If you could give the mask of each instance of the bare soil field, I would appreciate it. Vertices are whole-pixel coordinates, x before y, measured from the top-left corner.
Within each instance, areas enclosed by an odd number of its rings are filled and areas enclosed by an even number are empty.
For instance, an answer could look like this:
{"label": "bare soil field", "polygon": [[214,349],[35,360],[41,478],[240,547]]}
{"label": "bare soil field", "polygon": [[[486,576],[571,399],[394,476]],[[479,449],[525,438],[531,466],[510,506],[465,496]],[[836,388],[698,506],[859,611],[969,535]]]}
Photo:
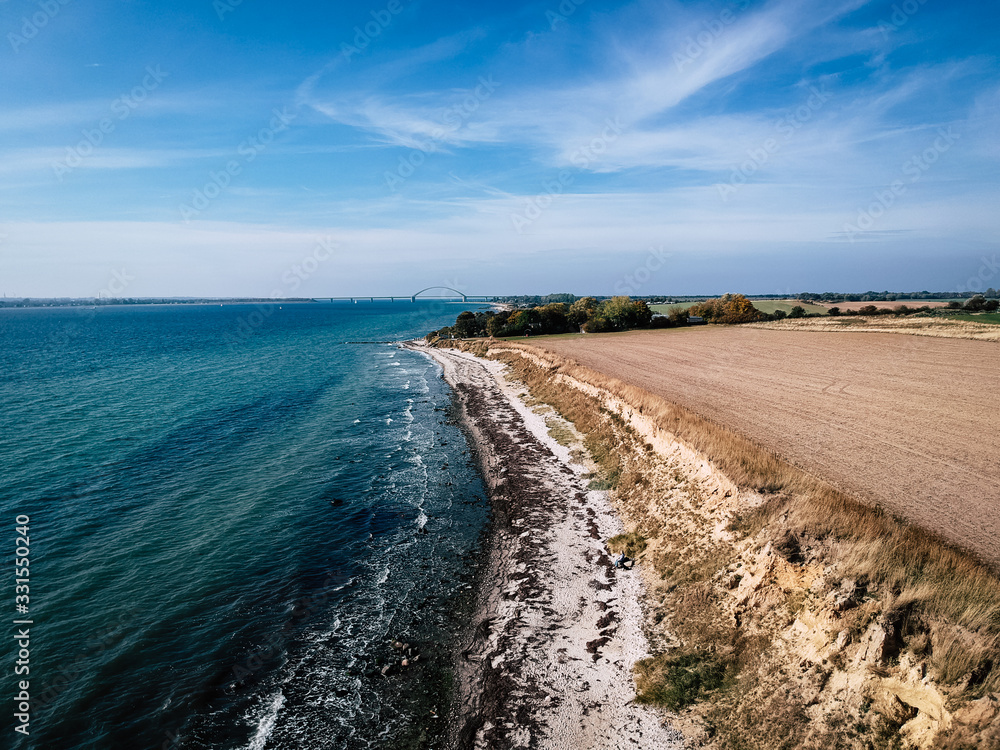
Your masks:
{"label": "bare soil field", "polygon": [[877,503],[1000,567],[1000,439],[998,435],[1000,348],[994,342],[863,332],[823,332],[714,327],[547,338],[530,343],[657,395],[748,436],[807,471],[868,502]]}

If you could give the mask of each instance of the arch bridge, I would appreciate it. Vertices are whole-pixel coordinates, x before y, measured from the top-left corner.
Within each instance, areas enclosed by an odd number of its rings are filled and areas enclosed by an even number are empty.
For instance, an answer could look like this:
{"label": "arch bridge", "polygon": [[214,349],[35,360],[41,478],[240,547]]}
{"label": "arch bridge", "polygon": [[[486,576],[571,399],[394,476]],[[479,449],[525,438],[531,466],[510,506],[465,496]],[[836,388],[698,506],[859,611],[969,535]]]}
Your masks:
{"label": "arch bridge", "polygon": [[[319,298],[312,298],[316,301],[350,301],[356,303],[360,300],[366,300],[374,302],[376,300],[388,300],[392,301],[401,300],[408,300],[415,303],[418,299],[448,299],[461,298],[462,302],[484,302],[495,301],[496,295],[477,295],[467,294],[453,288],[445,286],[431,286],[423,289],[409,296],[373,296],[367,295]],[[425,294],[436,290],[450,292],[450,294]]]}

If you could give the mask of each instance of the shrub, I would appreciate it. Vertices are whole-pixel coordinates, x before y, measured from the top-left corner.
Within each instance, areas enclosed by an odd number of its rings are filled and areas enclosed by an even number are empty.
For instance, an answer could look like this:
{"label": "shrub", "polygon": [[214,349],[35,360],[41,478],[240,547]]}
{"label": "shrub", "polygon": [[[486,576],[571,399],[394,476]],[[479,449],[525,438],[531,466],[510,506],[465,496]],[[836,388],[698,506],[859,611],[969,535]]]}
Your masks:
{"label": "shrub", "polygon": [[967,300],[964,306],[965,310],[976,312],[984,310],[986,304],[986,300],[984,296],[980,294],[977,294]]}
{"label": "shrub", "polygon": [[607,545],[610,551],[614,553],[623,552],[630,558],[635,558],[645,550],[647,546],[646,539],[641,535],[635,532],[625,533],[613,537],[608,540]]}

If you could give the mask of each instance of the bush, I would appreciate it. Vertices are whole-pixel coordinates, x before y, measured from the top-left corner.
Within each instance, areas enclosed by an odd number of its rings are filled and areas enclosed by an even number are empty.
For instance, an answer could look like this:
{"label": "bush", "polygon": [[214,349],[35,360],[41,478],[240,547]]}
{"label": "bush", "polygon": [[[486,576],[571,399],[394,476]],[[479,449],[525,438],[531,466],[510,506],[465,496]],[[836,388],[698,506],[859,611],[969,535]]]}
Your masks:
{"label": "bush", "polygon": [[624,552],[627,557],[634,559],[646,549],[647,545],[646,539],[641,535],[635,532],[625,533],[613,537],[608,540],[607,545],[610,551],[614,553]]}
{"label": "bush", "polygon": [[834,317],[838,317],[841,313],[840,308],[836,306],[833,306],[828,309],[828,315]]}
{"label": "bush", "polygon": [[986,301],[985,297],[978,293],[965,302],[964,309],[973,312],[978,312],[985,309]]}
{"label": "bush", "polygon": [[805,309],[799,305],[795,305],[791,310],[787,316],[791,319],[805,318],[806,313]]}

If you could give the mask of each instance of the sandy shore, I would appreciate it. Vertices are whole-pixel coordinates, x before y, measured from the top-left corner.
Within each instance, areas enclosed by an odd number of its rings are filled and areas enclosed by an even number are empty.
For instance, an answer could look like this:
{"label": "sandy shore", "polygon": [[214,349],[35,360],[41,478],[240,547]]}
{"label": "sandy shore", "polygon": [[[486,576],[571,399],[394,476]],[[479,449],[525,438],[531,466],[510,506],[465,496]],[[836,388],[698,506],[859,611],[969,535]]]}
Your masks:
{"label": "sandy shore", "polygon": [[624,530],[604,492],[587,490],[586,469],[571,460],[569,450],[551,438],[544,418],[528,408],[502,376],[504,365],[459,352],[412,345],[440,363],[456,397],[470,441],[476,448],[493,507],[491,535],[474,617],[458,663],[457,703],[452,745],[461,748],[549,748],[556,750],[683,747],[683,738],[655,710],[633,704],[635,692],[631,669],[636,660],[649,655],[639,602],[643,587],[640,570],[616,570],[605,548],[606,540]]}

